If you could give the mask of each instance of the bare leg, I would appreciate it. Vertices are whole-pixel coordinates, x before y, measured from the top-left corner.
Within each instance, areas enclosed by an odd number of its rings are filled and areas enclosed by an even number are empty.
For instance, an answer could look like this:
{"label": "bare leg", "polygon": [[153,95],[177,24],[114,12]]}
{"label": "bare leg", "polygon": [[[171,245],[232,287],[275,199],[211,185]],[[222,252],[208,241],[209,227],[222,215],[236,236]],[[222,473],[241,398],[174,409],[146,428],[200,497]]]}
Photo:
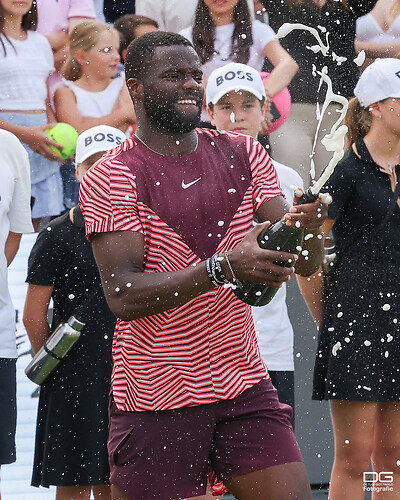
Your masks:
{"label": "bare leg", "polygon": [[226,486],[235,496],[239,500],[281,500],[285,499],[296,500],[311,500],[311,490],[306,470],[304,464],[300,462],[294,462],[292,463],[278,465],[237,477],[225,482]]}
{"label": "bare leg", "polygon": [[331,412],[335,441],[335,455],[331,478],[329,500],[364,500],[363,481],[363,473],[368,472],[373,448],[374,432],[377,416],[378,404],[371,402],[363,402],[331,400]]}
{"label": "bare leg", "polygon": [[388,500],[400,499],[400,468],[397,462],[400,458],[400,402],[386,402],[384,403],[378,403],[378,412],[374,436],[374,445],[372,455],[373,470],[378,473],[389,472],[388,479],[390,481],[390,476],[393,476],[393,484],[388,483],[382,484],[383,488],[386,484],[393,487],[393,491],[375,491],[372,495],[373,500],[383,499]]}
{"label": "bare leg", "polygon": [[56,494],[56,500],[89,500],[91,492],[91,486],[82,486],[64,487],[58,486]]}
{"label": "bare leg", "polygon": [[93,492],[95,500],[111,500],[111,490],[110,485],[103,484],[101,485],[97,485],[92,487]]}
{"label": "bare leg", "polygon": [[92,489],[96,500],[111,500],[110,491],[110,486],[106,485],[98,485],[92,486],[87,486],[61,487],[59,486],[57,487],[56,500],[89,500],[90,498]]}
{"label": "bare leg", "polygon": [[133,500],[130,498],[124,493],[118,489],[113,485],[111,487],[111,496],[112,500]]}

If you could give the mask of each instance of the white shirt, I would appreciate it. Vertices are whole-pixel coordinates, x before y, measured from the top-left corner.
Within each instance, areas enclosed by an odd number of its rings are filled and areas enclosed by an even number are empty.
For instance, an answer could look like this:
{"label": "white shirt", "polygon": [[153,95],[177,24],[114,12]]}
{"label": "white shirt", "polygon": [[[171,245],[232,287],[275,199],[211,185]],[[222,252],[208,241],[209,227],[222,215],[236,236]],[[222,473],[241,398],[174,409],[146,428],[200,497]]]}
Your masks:
{"label": "white shirt", "polygon": [[6,48],[6,56],[1,46],[0,50],[0,110],[46,110],[45,101],[47,97],[47,77],[55,71],[53,53],[50,44],[44,36],[34,31],[28,31],[26,40],[15,40],[9,37],[10,43],[2,34],[1,38]]}
{"label": "white shirt", "polygon": [[400,15],[395,18],[390,26],[387,30],[383,30],[374,16],[370,13],[369,13],[357,19],[356,24],[356,38],[361,41],[365,41],[382,43],[389,42],[398,42],[400,39]]}
{"label": "white shirt", "polygon": [[27,152],[18,139],[10,132],[0,129],[0,253],[0,358],[17,358],[15,327],[15,313],[8,288],[8,282],[7,263],[5,255],[5,244],[10,231],[21,234],[33,232],[30,207],[30,170]]}
{"label": "white shirt", "polygon": [[[214,48],[215,52],[211,59],[206,62],[202,67],[205,78],[208,79],[212,71],[234,61],[230,58],[231,50],[231,42],[235,24],[231,23],[226,25],[216,27]],[[253,43],[250,49],[250,55],[247,64],[258,71],[261,71],[265,59],[264,50],[267,44],[274,40],[275,34],[271,27],[257,20],[252,22],[252,29]],[[192,26],[181,31],[181,34],[193,42],[192,31]]]}
{"label": "white shirt", "polygon": [[71,89],[75,96],[78,109],[81,115],[85,117],[94,117],[98,118],[111,113],[120,93],[125,81],[123,72],[118,77],[111,80],[109,85],[103,91],[97,92],[93,92],[82,89],[76,85],[74,82],[64,79],[58,84],[56,88],[60,86],[66,86]]}
{"label": "white shirt", "polygon": [[[259,307],[252,307],[252,311],[258,343],[261,355],[269,370],[274,371],[294,371],[293,344],[293,329],[289,319],[286,303],[286,284],[283,284],[270,303],[265,306]],[[272,160],[275,167],[282,190],[284,193],[287,201],[291,206],[293,199],[293,190],[289,188],[292,184],[303,189],[303,182],[299,174],[291,168]]]}
{"label": "white shirt", "polygon": [[[149,17],[157,22],[160,30],[164,31],[179,32],[185,28],[192,26],[198,1],[196,0],[136,0],[135,7],[135,14]],[[253,0],[247,0],[252,18],[254,17],[254,5]]]}

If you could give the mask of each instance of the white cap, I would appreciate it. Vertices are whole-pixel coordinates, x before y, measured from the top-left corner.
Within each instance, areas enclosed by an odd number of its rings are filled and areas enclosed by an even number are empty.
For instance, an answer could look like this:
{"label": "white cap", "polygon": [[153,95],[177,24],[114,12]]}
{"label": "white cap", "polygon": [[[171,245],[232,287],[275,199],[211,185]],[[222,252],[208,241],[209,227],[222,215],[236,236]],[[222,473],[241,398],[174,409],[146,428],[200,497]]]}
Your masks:
{"label": "white cap", "polygon": [[114,148],[126,140],[126,136],[120,129],[105,125],[99,125],[86,130],[80,134],[77,140],[75,159],[75,164],[78,165],[94,154],[100,152],[104,152]]}
{"label": "white cap", "polygon": [[239,63],[230,63],[213,71],[210,75],[207,81],[206,94],[206,105],[210,103],[215,104],[228,92],[241,90],[246,91],[251,93],[260,100],[266,99],[266,94],[263,82],[258,71],[247,65]]}
{"label": "white cap", "polygon": [[354,94],[360,102],[361,106],[365,108],[374,103],[389,98],[400,98],[400,59],[392,58],[377,59],[364,70],[354,90]]}

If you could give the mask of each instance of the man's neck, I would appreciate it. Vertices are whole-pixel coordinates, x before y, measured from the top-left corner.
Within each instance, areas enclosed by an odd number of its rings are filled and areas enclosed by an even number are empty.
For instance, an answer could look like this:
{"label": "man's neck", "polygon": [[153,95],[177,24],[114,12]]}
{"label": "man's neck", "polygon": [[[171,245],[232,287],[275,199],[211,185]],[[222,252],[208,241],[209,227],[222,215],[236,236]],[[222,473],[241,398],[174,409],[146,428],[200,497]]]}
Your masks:
{"label": "man's neck", "polygon": [[142,143],[154,152],[166,156],[184,156],[189,154],[196,150],[198,142],[198,133],[194,130],[184,134],[175,134],[158,130],[142,125],[138,125],[135,134]]}

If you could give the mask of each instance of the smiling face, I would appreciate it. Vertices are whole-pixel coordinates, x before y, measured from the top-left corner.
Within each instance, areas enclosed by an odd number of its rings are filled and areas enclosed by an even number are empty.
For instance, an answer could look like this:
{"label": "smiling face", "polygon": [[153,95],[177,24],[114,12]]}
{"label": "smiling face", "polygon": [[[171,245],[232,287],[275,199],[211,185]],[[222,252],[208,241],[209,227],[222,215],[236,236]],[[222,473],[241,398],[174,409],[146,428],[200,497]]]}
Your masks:
{"label": "smiling face", "polygon": [[202,73],[199,59],[193,48],[180,45],[163,47],[157,47],[153,53],[152,60],[141,80],[143,87],[143,105],[148,119],[156,128],[173,133],[188,133],[199,125],[204,91],[202,84]]}
{"label": "smiling face", "polygon": [[98,41],[90,50],[86,51],[80,50],[78,55],[79,59],[78,59],[84,70],[93,74],[95,73],[100,74],[105,77],[113,78],[116,73],[120,59],[119,52],[119,34],[114,30],[109,29],[103,32],[100,36]]}
{"label": "smiling face", "polygon": [[0,4],[3,17],[16,16],[24,16],[30,9],[34,0],[0,0]]}
{"label": "smiling face", "polygon": [[256,138],[260,130],[261,124],[264,119],[266,106],[262,104],[259,99],[248,91],[231,91],[223,96],[213,107],[213,110],[209,109],[208,111],[211,119],[211,123],[219,130],[241,133]]}
{"label": "smiling face", "polygon": [[233,14],[234,9],[238,3],[239,0],[203,0],[205,4],[208,8],[212,17],[216,16],[220,17],[225,16],[231,13]]}

